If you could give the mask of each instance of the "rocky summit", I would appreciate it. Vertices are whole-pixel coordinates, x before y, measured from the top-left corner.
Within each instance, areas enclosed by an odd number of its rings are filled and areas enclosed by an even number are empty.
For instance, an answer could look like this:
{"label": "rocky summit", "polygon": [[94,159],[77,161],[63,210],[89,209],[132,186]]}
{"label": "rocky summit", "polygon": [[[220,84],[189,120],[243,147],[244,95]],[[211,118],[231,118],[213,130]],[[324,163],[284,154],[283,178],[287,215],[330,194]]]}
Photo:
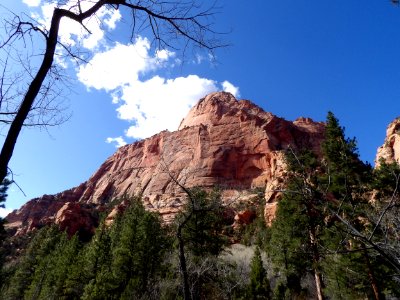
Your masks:
{"label": "rocky summit", "polygon": [[[74,188],[55,195],[47,195],[31,200],[19,209],[7,216],[8,228],[14,230],[15,234],[23,234],[46,224],[54,223],[73,232],[83,229],[87,231],[93,230],[96,225],[96,213],[110,207],[112,200],[123,195],[141,195],[146,209],[160,213],[165,222],[170,222],[185,202],[185,194],[177,183],[188,188],[198,186],[209,188],[217,185],[223,189],[223,200],[228,206],[238,202],[248,202],[258,193],[263,192],[266,200],[265,217],[268,223],[274,215],[278,191],[284,182],[285,166],[282,152],[290,147],[294,149],[306,147],[319,151],[324,132],[324,124],[307,118],[299,118],[292,122],[269,113],[247,100],[237,100],[230,93],[218,92],[209,95],[199,101],[182,121],[178,130],[173,132],[163,131],[151,137],[120,148],[100,166],[98,170],[85,182]],[[116,206],[110,214],[109,219],[123,207],[123,203]],[[234,211],[235,220],[246,214],[242,211]]]}

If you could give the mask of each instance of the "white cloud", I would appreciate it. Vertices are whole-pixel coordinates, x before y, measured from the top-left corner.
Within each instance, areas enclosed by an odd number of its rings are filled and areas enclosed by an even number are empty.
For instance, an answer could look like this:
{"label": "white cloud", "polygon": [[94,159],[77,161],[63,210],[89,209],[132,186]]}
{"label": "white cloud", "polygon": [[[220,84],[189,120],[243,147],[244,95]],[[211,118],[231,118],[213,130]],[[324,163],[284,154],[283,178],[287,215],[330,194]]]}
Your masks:
{"label": "white cloud", "polygon": [[207,94],[218,90],[217,85],[215,81],[199,77],[195,75],[190,75],[186,77],[180,77],[173,79],[167,79],[156,76],[144,82],[137,82],[129,86],[123,88],[123,93],[121,99],[122,104],[117,110],[121,119],[126,120],[133,121],[134,125],[130,126],[126,132],[126,137],[139,138],[146,138],[159,132],[166,129],[170,131],[177,130],[180,122],[186,115],[190,108],[201,98]]}
{"label": "white cloud", "polygon": [[41,1],[42,0],[23,0],[22,2],[30,7],[36,7],[40,5]]}
{"label": "white cloud", "polygon": [[222,82],[223,91],[231,93],[234,97],[239,97],[240,95],[239,88],[235,86],[231,83],[229,81],[226,81]]}
{"label": "white cloud", "polygon": [[114,47],[107,51],[98,53],[94,56],[88,64],[80,67],[78,74],[78,79],[88,87],[98,89],[112,90],[125,85],[133,81],[137,81],[140,73],[156,68],[158,62],[154,58],[150,58],[148,53],[150,45],[147,39],[138,38],[135,43],[136,44],[125,45],[117,43]]}
{"label": "white cloud", "polygon": [[36,7],[40,5],[41,0],[23,0],[21,1],[30,7]]}
{"label": "white cloud", "polygon": [[195,60],[193,60],[193,63],[197,64],[201,64],[204,59],[204,57],[202,55],[198,54],[195,55]]}
{"label": "white cloud", "polygon": [[[153,54],[150,53],[150,44],[147,39],[139,37],[134,44],[125,45],[117,43],[111,48],[106,51],[97,53],[88,64],[79,68],[78,79],[87,87],[109,92],[113,103],[118,105],[117,110],[119,118],[132,123],[125,132],[126,137],[137,139],[146,138],[166,129],[170,131],[177,130],[180,122],[194,104],[208,93],[214,92],[222,88],[238,96],[239,89],[226,80],[221,84],[213,80],[193,75],[169,79],[158,76],[149,76],[150,72],[175,64],[175,53],[165,50],[157,51]],[[115,138],[108,138],[107,142],[120,142]]]}
{"label": "white cloud", "polygon": [[109,11],[111,10],[105,10],[106,15],[107,15],[105,19],[104,17],[104,23],[107,25],[108,29],[113,30],[117,27],[116,26],[117,23],[122,17],[119,10],[115,10]]}
{"label": "white cloud", "polygon": [[166,61],[170,58],[175,56],[175,53],[165,49],[160,50],[156,51],[156,57],[161,61]]}
{"label": "white cloud", "polygon": [[118,148],[126,145],[127,143],[120,135],[119,137],[115,137],[115,138],[108,137],[106,140],[107,143],[115,143],[115,147]]}
{"label": "white cloud", "polygon": [[[226,80],[221,84],[213,80],[193,75],[175,78],[165,78],[158,76],[149,77],[150,72],[168,67],[172,68],[182,63],[180,59],[175,57],[175,53],[165,49],[156,51],[152,54],[150,43],[146,38],[138,37],[133,44],[110,43],[105,38],[106,31],[114,30],[122,17],[119,11],[111,6],[104,6],[93,16],[87,19],[81,24],[67,18],[63,18],[59,33],[61,42],[70,47],[80,46],[94,54],[89,63],[81,66],[77,69],[77,78],[89,89],[104,90],[110,94],[113,103],[117,105],[118,118],[131,122],[131,126],[125,131],[126,137],[136,138],[145,138],[165,129],[172,131],[177,129],[180,121],[197,101],[208,93],[223,89],[230,92],[236,96],[239,95],[239,89]],[[31,16],[35,19],[45,28],[49,28],[55,6],[66,9],[79,14],[78,0],[71,0],[61,1],[51,0],[45,2],[40,8],[32,11]],[[64,59],[65,50],[58,46],[55,61],[64,68],[68,68],[68,60]],[[106,143],[115,143],[118,148],[126,143],[121,136],[113,138],[107,138]],[[85,11],[94,5],[95,1],[81,1],[80,6],[81,10]],[[23,0],[24,4],[32,6],[40,6],[41,0]],[[206,57],[196,54],[193,63],[198,64],[207,61]],[[65,4],[59,6],[56,2]]]}
{"label": "white cloud", "polygon": [[0,207],[0,216],[1,218],[5,218],[7,215],[13,211],[12,209],[8,209],[6,208]]}

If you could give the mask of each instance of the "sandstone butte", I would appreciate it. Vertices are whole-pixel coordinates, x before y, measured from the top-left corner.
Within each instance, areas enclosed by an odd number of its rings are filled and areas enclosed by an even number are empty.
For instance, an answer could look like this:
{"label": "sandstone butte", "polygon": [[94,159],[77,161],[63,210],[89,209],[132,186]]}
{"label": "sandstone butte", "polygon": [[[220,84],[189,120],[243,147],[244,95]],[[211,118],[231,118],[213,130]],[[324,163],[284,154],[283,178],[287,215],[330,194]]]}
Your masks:
{"label": "sandstone butte", "polygon": [[[230,93],[218,92],[209,95],[199,101],[182,121],[178,130],[173,132],[163,131],[151,137],[120,148],[100,166],[98,170],[85,182],[76,187],[54,195],[46,195],[31,200],[7,216],[8,226],[15,234],[23,234],[46,224],[55,223],[72,234],[78,230],[93,230],[96,222],[94,212],[103,211],[113,198],[125,195],[142,195],[142,200],[147,210],[159,212],[166,223],[170,222],[185,202],[185,195],[175,180],[186,187],[200,186],[208,188],[218,185],[223,189],[223,200],[229,208],[229,213],[236,222],[248,222],[253,217],[239,208],[238,203],[252,204],[252,200],[261,190],[266,200],[265,216],[266,222],[270,222],[275,213],[277,197],[284,181],[285,169],[283,151],[288,148],[308,147],[318,152],[324,133],[324,124],[307,118],[300,118],[291,122],[263,110],[248,100],[237,100]],[[123,203],[114,208],[107,219],[112,219],[118,210],[123,209]],[[398,149],[400,141],[398,136],[393,143]],[[398,159],[400,151],[394,156]]]}

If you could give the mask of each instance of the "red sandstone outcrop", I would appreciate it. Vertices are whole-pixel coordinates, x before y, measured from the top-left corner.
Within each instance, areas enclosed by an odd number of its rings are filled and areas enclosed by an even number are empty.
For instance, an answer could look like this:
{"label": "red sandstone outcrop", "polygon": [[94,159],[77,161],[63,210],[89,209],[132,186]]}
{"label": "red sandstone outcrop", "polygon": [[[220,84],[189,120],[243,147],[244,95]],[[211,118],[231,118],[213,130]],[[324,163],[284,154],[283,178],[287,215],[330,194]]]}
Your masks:
{"label": "red sandstone outcrop", "polygon": [[[300,118],[293,122],[288,121],[264,111],[247,100],[236,100],[230,93],[221,92],[211,94],[202,99],[191,110],[175,132],[164,131],[151,137],[120,148],[102,164],[89,180],[78,187],[56,195],[32,200],[8,216],[9,226],[17,227],[21,232],[26,232],[28,223],[59,220],[67,218],[63,209],[66,203],[90,204],[99,209],[113,198],[128,195],[141,194],[146,208],[160,213],[167,222],[179,211],[185,200],[185,195],[172,178],[187,187],[200,186],[208,188],[219,184],[225,191],[223,197],[227,203],[250,201],[255,194],[250,191],[255,188],[264,188],[267,202],[267,210],[275,210],[274,203],[278,194],[275,190],[281,187],[285,173],[285,167],[283,159],[283,150],[289,148],[309,147],[318,151],[323,137],[324,125],[307,118]],[[79,222],[71,216],[71,222]],[[266,216],[272,214],[266,210]]]}
{"label": "red sandstone outcrop", "polygon": [[91,236],[94,232],[97,220],[93,215],[93,211],[89,207],[85,207],[77,202],[66,202],[58,211],[55,217],[54,223],[58,225],[61,230],[65,230],[68,234],[70,236],[74,235],[77,232],[82,235]]}
{"label": "red sandstone outcrop", "polygon": [[236,214],[234,219],[236,224],[238,224],[243,225],[243,224],[247,225],[253,222],[257,215],[255,210],[243,210],[245,211],[241,211]]}
{"label": "red sandstone outcrop", "polygon": [[379,166],[379,162],[382,158],[386,163],[391,163],[395,162],[400,163],[400,118],[396,118],[393,122],[391,122],[387,128],[385,141],[383,145],[378,148],[375,163],[376,166]]}

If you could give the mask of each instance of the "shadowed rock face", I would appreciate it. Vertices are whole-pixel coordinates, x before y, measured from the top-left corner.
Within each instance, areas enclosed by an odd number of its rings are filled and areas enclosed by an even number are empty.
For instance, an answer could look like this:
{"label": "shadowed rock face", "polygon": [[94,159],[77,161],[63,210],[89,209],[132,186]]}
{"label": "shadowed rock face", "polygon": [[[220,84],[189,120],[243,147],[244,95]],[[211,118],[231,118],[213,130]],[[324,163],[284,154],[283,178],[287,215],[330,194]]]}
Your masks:
{"label": "shadowed rock face", "polygon": [[395,162],[400,163],[400,118],[396,118],[393,122],[391,122],[387,128],[385,140],[383,145],[378,148],[376,157],[375,162],[376,166],[379,166],[379,162],[382,158],[386,163],[391,163]]}
{"label": "shadowed rock face", "polygon": [[[19,233],[24,233],[46,223],[62,219],[65,228],[73,228],[68,225],[68,217],[63,218],[62,210],[71,212],[66,207],[74,208],[73,204],[65,206],[68,202],[91,206],[95,209],[102,209],[112,198],[141,193],[146,208],[152,211],[158,211],[168,223],[179,210],[185,201],[185,195],[171,177],[187,187],[200,186],[207,188],[218,185],[224,189],[223,200],[229,202],[247,201],[256,195],[250,191],[255,188],[264,189],[267,202],[266,218],[270,219],[273,214],[278,193],[273,191],[280,188],[284,182],[285,168],[282,151],[288,148],[308,147],[318,152],[323,137],[324,125],[307,118],[300,118],[293,122],[287,121],[263,110],[247,100],[236,100],[230,93],[218,92],[209,95],[199,101],[182,121],[178,130],[174,132],[163,131],[151,137],[120,148],[100,166],[99,170],[92,175],[86,182],[77,187],[53,196],[44,196],[30,201],[18,210],[7,216],[9,227],[15,227]],[[71,222],[77,222],[75,218],[70,217]]]}

